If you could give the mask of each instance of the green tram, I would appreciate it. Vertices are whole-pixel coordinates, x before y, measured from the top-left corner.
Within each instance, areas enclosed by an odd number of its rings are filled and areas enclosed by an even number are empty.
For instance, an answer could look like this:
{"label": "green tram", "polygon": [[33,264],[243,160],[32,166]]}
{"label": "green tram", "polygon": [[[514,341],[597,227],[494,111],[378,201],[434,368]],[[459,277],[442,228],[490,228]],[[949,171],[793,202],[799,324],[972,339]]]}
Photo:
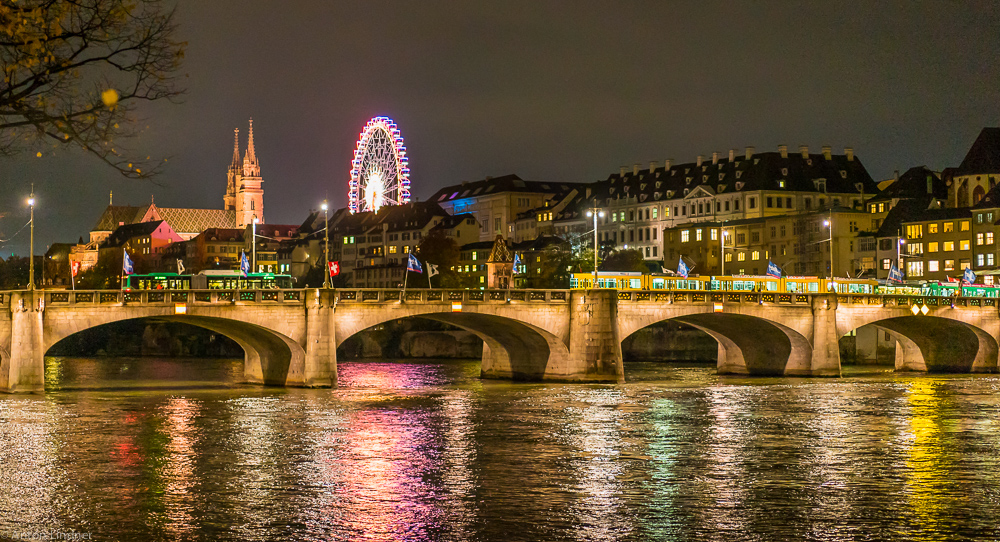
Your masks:
{"label": "green tram", "polygon": [[123,290],[129,291],[138,290],[186,290],[190,289],[201,290],[269,289],[288,289],[293,287],[293,279],[288,275],[284,275],[268,273],[250,273],[246,278],[238,271],[209,270],[194,275],[188,274],[166,273],[136,274],[127,276],[123,284]]}
{"label": "green tram", "polygon": [[920,289],[919,294],[914,295],[951,297],[951,296],[996,298],[1000,297],[1000,287],[994,285],[978,284],[963,284],[959,282],[928,282],[920,285]]}

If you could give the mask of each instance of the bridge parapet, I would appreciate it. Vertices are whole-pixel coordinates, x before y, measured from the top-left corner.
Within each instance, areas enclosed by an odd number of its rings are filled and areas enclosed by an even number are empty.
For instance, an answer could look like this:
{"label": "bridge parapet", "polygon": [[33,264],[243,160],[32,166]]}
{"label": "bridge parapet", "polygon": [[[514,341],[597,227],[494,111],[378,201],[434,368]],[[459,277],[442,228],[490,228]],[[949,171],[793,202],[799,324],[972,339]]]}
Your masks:
{"label": "bridge parapet", "polygon": [[124,306],[131,305],[154,306],[166,306],[178,304],[192,305],[245,304],[303,304],[306,298],[305,290],[291,290],[265,289],[263,290],[153,290],[131,291],[107,290],[44,290],[39,292],[46,306],[55,307],[86,305],[109,305]]}
{"label": "bridge parapet", "polygon": [[483,303],[504,304],[510,302],[545,303],[568,303],[570,290],[476,290],[454,289],[416,289],[404,291],[397,289],[336,289],[335,294],[338,303],[368,303],[391,302],[420,303]]}

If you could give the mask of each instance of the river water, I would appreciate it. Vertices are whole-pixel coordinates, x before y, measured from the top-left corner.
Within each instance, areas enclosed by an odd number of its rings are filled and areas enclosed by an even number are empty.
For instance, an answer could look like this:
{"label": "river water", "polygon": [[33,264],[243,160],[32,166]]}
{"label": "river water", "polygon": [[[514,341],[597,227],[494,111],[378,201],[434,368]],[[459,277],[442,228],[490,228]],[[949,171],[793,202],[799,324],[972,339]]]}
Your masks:
{"label": "river water", "polygon": [[478,380],[478,362],[354,362],[341,364],[337,390],[269,389],[237,385],[241,360],[48,358],[46,395],[0,397],[0,538],[25,531],[89,533],[93,540],[540,540],[749,540],[943,540],[1000,538],[1000,376],[896,374],[882,370],[855,371],[840,379],[719,377],[708,365],[626,364],[626,385],[528,384]]}

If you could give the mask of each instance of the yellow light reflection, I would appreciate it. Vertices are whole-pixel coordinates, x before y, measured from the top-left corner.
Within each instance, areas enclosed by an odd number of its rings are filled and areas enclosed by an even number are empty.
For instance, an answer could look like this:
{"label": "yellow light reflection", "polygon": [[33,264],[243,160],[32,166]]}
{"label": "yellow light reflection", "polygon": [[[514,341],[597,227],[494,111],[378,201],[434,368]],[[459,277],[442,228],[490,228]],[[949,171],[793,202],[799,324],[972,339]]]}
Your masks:
{"label": "yellow light reflection", "polygon": [[906,490],[909,502],[919,531],[917,540],[944,540],[941,518],[948,499],[946,495],[951,464],[942,445],[941,398],[935,382],[915,378],[907,392],[907,402],[910,412],[906,451]]}

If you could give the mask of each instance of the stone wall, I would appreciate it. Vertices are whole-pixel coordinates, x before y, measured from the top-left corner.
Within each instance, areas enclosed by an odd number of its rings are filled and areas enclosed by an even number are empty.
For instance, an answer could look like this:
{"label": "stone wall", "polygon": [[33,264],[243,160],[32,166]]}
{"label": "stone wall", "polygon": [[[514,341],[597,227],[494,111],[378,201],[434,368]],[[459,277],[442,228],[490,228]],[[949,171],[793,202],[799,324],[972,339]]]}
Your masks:
{"label": "stone wall", "polygon": [[687,325],[669,321],[652,325],[639,330],[628,337],[622,343],[622,352],[625,362],[646,361],[671,361],[716,362],[718,353],[718,342],[706,333]]}

